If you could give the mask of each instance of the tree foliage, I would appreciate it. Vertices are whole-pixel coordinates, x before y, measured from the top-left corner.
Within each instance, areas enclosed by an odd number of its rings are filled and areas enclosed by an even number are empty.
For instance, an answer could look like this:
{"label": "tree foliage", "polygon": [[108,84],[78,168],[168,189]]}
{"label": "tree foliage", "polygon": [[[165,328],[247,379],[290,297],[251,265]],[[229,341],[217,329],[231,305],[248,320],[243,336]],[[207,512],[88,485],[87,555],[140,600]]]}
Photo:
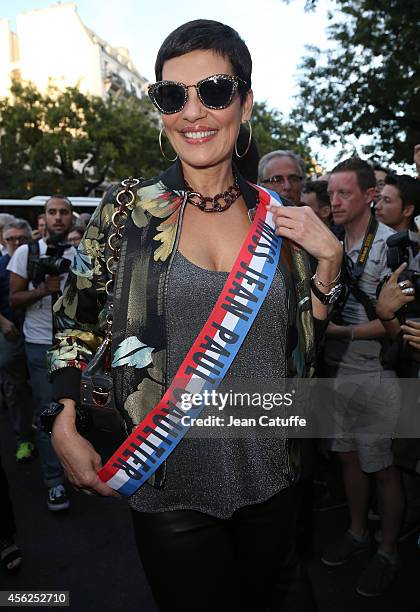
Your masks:
{"label": "tree foliage", "polygon": [[297,123],[291,121],[284,118],[280,112],[274,109],[268,109],[266,102],[255,102],[253,108],[252,119],[253,135],[257,145],[260,156],[275,150],[280,149],[292,150],[301,156],[307,164],[310,170],[313,168],[314,162],[309,145],[303,133],[302,127]]}
{"label": "tree foliage", "polygon": [[11,98],[0,99],[0,197],[29,197],[34,194],[46,194],[58,192],[76,195],[87,195],[104,182],[131,175],[153,176],[166,166],[159,153],[158,140],[159,129],[157,117],[150,102],[144,99],[108,100],[84,95],[76,88],[68,88],[62,92],[52,87],[43,95],[30,84],[13,83]]}
{"label": "tree foliage", "polygon": [[368,137],[370,144],[361,147],[364,152],[384,161],[411,162],[413,145],[420,142],[420,2],[403,0],[335,0],[341,14],[336,12],[329,15],[330,25],[328,29],[329,39],[335,43],[335,47],[323,52],[316,48],[307,48],[309,54],[303,59],[298,108],[294,116],[310,126],[310,135],[319,137],[323,145],[349,144],[354,137]]}
{"label": "tree foliage", "polygon": [[[76,88],[68,88],[62,91],[52,87],[43,95],[31,85],[15,82],[11,90],[12,97],[0,99],[0,197],[17,198],[58,192],[73,195],[91,195],[97,187],[129,175],[153,177],[169,165],[161,155],[158,143],[160,125],[158,116],[148,99],[104,99],[83,94]],[[311,165],[310,150],[301,135],[301,129],[287,120],[277,111],[268,109],[265,103],[255,103],[252,121],[253,131],[260,155],[276,149],[293,149]],[[173,154],[168,144],[168,154]]]}

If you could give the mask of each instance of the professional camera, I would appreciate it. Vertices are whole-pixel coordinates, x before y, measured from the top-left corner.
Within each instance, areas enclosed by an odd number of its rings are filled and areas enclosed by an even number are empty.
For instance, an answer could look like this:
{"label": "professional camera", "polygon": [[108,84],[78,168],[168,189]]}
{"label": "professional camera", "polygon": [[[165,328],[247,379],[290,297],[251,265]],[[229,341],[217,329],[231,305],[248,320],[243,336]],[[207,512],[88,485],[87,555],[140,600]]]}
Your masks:
{"label": "professional camera", "polygon": [[403,272],[399,277],[398,282],[408,280],[412,283],[416,302],[420,302],[420,236],[414,232],[408,230],[404,230],[394,234],[387,239],[388,252],[387,253],[387,265],[394,271],[404,262],[408,264],[407,268]]}
{"label": "professional camera", "polygon": [[45,257],[39,257],[30,262],[32,269],[29,273],[29,275],[35,287],[42,283],[47,275],[54,276],[59,276],[68,272],[71,264],[70,260],[63,257],[64,252],[72,246],[64,241],[65,236],[61,234],[51,236],[47,240],[47,249]]}

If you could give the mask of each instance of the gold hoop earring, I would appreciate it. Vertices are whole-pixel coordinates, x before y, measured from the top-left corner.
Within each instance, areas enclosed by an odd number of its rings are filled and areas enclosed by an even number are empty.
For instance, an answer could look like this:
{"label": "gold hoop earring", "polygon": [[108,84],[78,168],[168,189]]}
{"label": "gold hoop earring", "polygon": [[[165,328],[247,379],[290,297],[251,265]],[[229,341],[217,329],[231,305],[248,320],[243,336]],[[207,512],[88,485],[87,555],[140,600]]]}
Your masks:
{"label": "gold hoop earring", "polygon": [[235,144],[235,153],[238,158],[242,158],[246,155],[249,150],[251,144],[252,136],[252,126],[250,121],[246,119],[244,123],[248,123],[249,135],[249,137],[247,145],[245,151],[241,154],[238,153],[237,146],[237,141]]}
{"label": "gold hoop earring", "polygon": [[162,137],[164,130],[164,128],[162,127],[159,134],[159,144],[160,150],[162,155],[167,161],[172,162],[176,161],[178,159],[178,155],[174,156],[176,157],[172,159],[167,157],[163,149],[162,141]]}

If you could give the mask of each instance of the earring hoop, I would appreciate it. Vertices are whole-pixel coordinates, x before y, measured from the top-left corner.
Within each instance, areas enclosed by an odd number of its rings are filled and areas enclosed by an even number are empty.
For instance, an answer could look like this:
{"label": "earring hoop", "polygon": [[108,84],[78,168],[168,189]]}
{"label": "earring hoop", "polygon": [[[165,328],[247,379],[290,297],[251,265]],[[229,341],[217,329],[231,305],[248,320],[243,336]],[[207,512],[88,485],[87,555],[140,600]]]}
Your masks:
{"label": "earring hoop", "polygon": [[178,159],[178,155],[174,156],[176,157],[172,159],[166,156],[164,150],[163,151],[162,137],[164,130],[164,128],[162,127],[159,134],[159,145],[162,156],[168,161],[170,162],[174,162]]}
{"label": "earring hoop", "polygon": [[239,158],[243,158],[247,153],[249,150],[251,144],[252,136],[252,126],[250,120],[246,119],[244,123],[248,123],[249,137],[248,142],[245,151],[241,154],[238,153],[237,146],[237,141],[235,144],[235,148],[234,148],[236,156]]}

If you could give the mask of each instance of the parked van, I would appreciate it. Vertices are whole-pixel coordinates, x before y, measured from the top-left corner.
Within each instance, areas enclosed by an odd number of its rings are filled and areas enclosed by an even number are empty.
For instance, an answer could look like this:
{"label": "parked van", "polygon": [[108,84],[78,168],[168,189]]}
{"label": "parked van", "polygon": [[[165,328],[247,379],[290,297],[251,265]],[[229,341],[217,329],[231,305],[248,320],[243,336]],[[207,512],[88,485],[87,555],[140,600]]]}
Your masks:
{"label": "parked van", "polygon": [[[0,199],[0,213],[8,213],[20,218],[26,219],[32,227],[37,228],[37,216],[43,212],[45,202],[50,196],[38,195],[26,200],[22,199]],[[101,200],[100,198],[92,197],[66,196],[72,203],[76,216],[82,212],[93,212]]]}

